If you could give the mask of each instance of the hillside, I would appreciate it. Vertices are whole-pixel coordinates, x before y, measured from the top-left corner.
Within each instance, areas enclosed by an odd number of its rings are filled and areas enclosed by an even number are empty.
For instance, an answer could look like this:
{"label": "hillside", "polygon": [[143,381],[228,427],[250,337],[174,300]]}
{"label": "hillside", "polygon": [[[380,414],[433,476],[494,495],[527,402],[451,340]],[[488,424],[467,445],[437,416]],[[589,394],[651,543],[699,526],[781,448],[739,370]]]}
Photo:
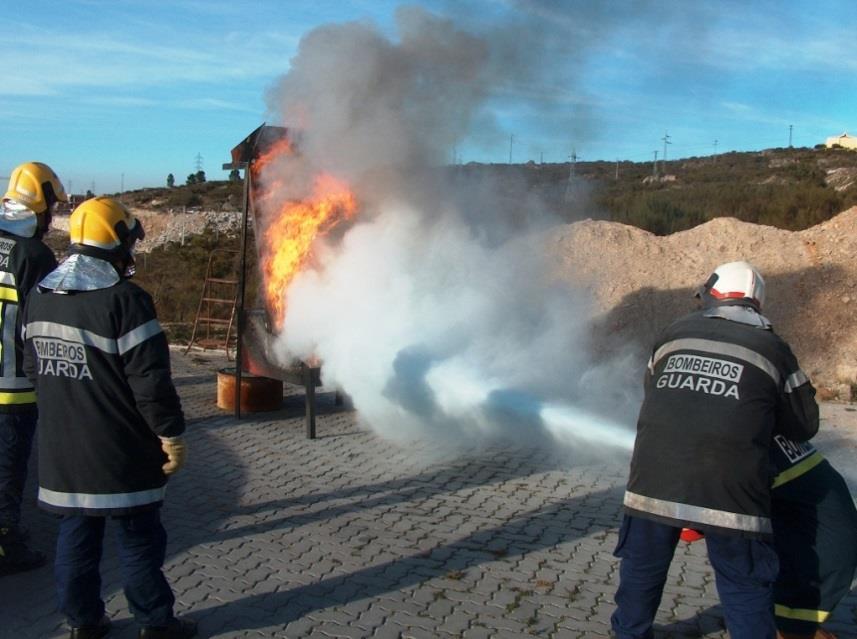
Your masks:
{"label": "hillside", "polygon": [[[693,307],[692,292],[718,263],[747,258],[761,269],[768,283],[767,315],[793,346],[803,366],[829,397],[857,398],[857,230],[857,153],[835,150],[781,149],[757,152],[667,162],[658,180],[651,180],[652,164],[619,163],[617,180],[615,164],[577,162],[574,182],[568,187],[569,165],[467,165],[442,169],[490,177],[508,191],[502,197],[522,198],[517,186],[524,180],[530,196],[535,193],[569,223],[556,227],[542,238],[556,260],[559,277],[590,289],[599,307],[594,323],[605,357],[629,346],[643,353],[662,327]],[[137,190],[121,196],[141,219],[148,233],[138,260],[138,282],[154,295],[161,318],[175,340],[186,339],[196,311],[209,255],[213,248],[236,247],[241,218],[242,182],[209,182],[190,186]],[[64,249],[67,217],[57,215],[49,242],[60,254]]]}
{"label": "hillside", "polygon": [[[535,196],[560,218],[570,221],[584,216],[621,222],[661,235],[682,231],[719,217],[728,217],[789,230],[801,230],[822,222],[857,203],[857,153],[840,149],[788,148],[691,158],[657,163],[657,176],[652,162],[578,162],[574,165],[529,163],[517,165],[473,163],[445,168],[451,177],[485,178],[496,184],[501,196],[516,201]],[[133,208],[176,214],[203,211],[234,211],[241,208],[243,183],[218,181],[169,188],[163,187],[126,192],[119,197]]]}

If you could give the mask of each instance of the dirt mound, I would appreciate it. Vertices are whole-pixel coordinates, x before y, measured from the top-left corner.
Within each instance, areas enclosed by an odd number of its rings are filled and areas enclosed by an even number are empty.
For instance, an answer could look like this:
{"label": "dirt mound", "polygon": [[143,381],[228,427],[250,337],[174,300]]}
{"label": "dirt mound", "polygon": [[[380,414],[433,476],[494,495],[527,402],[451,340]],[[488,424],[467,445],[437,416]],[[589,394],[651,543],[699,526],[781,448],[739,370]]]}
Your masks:
{"label": "dirt mound", "polygon": [[694,308],[693,291],[719,263],[745,258],[759,268],[767,281],[767,301],[765,312],[779,333],[790,342],[802,365],[826,398],[850,399],[857,390],[857,217],[857,206],[815,227],[797,233],[743,222],[732,218],[718,218],[690,230],[663,237],[617,223],[587,220],[565,226],[544,238],[558,264],[559,276],[590,289],[597,303],[596,327],[607,346],[631,342],[646,350],[658,332],[672,320]]}

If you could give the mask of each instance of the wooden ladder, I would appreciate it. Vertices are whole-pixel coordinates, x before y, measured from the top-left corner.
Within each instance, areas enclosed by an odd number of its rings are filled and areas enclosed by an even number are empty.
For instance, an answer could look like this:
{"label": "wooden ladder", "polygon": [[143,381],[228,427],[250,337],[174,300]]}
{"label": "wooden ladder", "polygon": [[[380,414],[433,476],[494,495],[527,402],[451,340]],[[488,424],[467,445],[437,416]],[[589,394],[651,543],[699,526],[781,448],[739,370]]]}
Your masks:
{"label": "wooden ladder", "polygon": [[220,248],[211,250],[206,270],[206,274],[190,340],[184,353],[188,353],[195,344],[205,349],[224,349],[230,360],[230,346],[234,346],[235,336],[233,332],[235,321],[239,282],[237,274],[236,258],[241,253],[237,250]]}

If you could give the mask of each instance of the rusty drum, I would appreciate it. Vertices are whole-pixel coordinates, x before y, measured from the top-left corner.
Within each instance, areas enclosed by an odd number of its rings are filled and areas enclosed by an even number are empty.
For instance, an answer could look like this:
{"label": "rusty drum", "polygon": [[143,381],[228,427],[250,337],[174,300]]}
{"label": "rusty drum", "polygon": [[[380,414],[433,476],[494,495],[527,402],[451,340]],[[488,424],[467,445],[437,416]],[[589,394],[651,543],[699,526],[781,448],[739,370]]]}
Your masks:
{"label": "rusty drum", "polygon": [[[283,391],[283,381],[266,377],[257,376],[246,372],[242,372],[240,394],[240,408],[242,412],[260,412],[277,410],[282,407]],[[235,394],[236,374],[235,367],[220,369],[217,376],[217,404],[218,408],[231,411],[235,409]]]}

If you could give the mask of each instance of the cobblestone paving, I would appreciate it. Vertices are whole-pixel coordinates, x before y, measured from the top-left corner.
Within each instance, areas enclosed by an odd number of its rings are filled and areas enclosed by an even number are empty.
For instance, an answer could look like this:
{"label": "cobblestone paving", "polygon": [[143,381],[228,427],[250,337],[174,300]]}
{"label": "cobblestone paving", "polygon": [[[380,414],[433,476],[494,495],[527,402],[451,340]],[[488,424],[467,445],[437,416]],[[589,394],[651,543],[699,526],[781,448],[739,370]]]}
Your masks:
{"label": "cobblestone paving", "polygon": [[[171,482],[163,516],[170,538],[166,571],[177,596],[176,611],[198,620],[202,637],[427,638],[501,639],[531,636],[564,639],[608,636],[618,564],[613,555],[628,459],[578,458],[569,452],[496,444],[452,455],[427,442],[402,450],[358,427],[355,413],[335,407],[332,392],[321,392],[317,441],[304,439],[302,389],[289,387],[281,412],[257,414],[238,422],[215,407],[216,370],[226,362],[219,355],[173,353],[175,379],[189,422],[190,462]],[[679,546],[658,616],[657,637],[727,637],[703,543]],[[67,631],[56,608],[50,567],[0,580],[0,637],[22,639],[65,637]],[[111,638],[137,637],[122,594],[119,569],[110,539],[102,566],[105,600],[114,625]],[[35,482],[31,477],[26,515],[35,548],[53,549],[57,521],[34,508]],[[857,639],[857,593],[852,592],[827,626],[843,639]],[[831,443],[841,450],[844,440],[853,454],[854,440],[837,432]]]}

